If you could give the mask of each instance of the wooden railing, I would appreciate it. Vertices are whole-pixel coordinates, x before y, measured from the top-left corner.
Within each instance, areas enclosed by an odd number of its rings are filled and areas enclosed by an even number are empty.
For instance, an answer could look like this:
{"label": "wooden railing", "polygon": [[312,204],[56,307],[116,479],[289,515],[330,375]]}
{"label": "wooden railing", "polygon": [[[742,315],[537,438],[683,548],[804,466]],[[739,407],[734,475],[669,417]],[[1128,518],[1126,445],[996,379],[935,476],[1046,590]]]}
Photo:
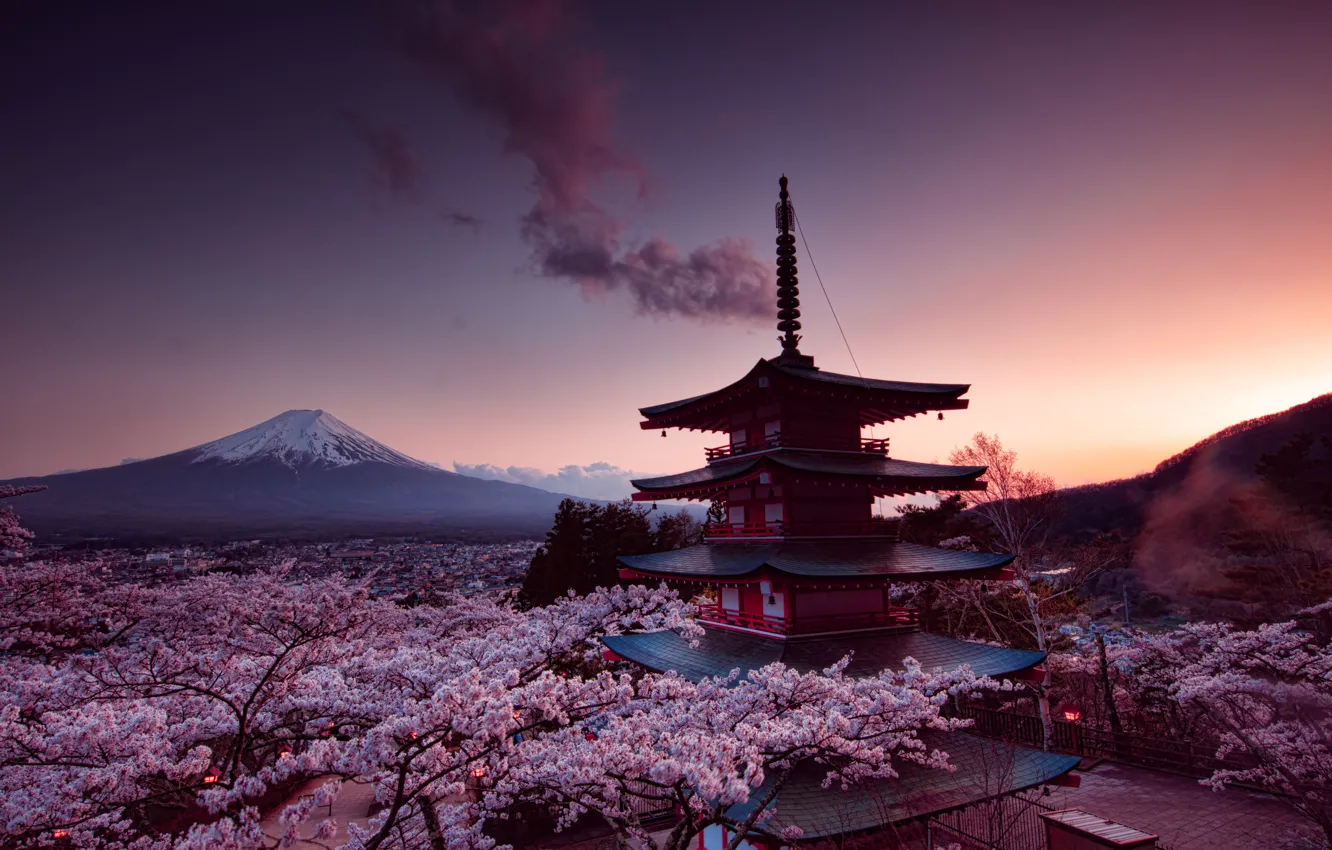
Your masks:
{"label": "wooden railing", "polygon": [[704,526],[704,538],[710,540],[725,539],[819,537],[854,537],[858,536],[895,537],[898,533],[898,523],[894,520],[871,519],[864,521],[809,521],[805,522],[761,521],[738,523],[723,522],[719,523],[709,523]]}
{"label": "wooden railing", "polygon": [[779,434],[768,436],[757,441],[737,443],[705,449],[705,458],[709,463],[737,456],[779,448],[794,448],[816,450],[861,452],[887,455],[889,444],[889,439],[853,438],[849,439],[827,438],[811,438],[800,441],[798,445]]}
{"label": "wooden railing", "polygon": [[[1164,771],[1205,777],[1220,769],[1241,770],[1256,767],[1256,760],[1244,753],[1234,752],[1223,759],[1216,758],[1216,745],[1199,744],[1184,740],[1152,738],[1129,732],[1119,734],[1060,719],[1052,719],[1051,749],[1085,757],[1097,757]],[[1039,749],[1045,743],[1040,717],[973,706],[962,705],[951,712],[974,721],[971,731],[982,736],[1010,741]]]}
{"label": "wooden railing", "polygon": [[916,609],[892,608],[886,611],[798,617],[792,620],[770,616],[755,612],[736,611],[713,605],[699,607],[699,619],[705,622],[727,625],[785,635],[795,635],[868,629],[892,629],[915,630],[920,622]]}
{"label": "wooden railing", "polygon": [[698,616],[701,621],[759,630],[779,634],[787,634],[790,624],[785,618],[768,616],[758,613],[737,611],[723,608],[719,606],[703,606],[698,609]]}
{"label": "wooden railing", "polygon": [[916,630],[920,624],[919,614],[916,609],[902,608],[891,608],[885,611],[797,617],[789,634],[805,634],[856,630],[861,629],[885,629]]}
{"label": "wooden railing", "polygon": [[[1029,850],[1047,847],[1046,824],[1040,813],[1056,810],[1035,798],[1041,793],[1035,788],[1009,795],[994,797],[957,809],[930,817],[927,822],[928,831],[935,840],[927,841],[927,846],[940,847],[953,844],[952,838],[963,838],[962,846],[981,848],[988,850]],[[1001,776],[981,778],[995,783]],[[1002,769],[995,766],[995,774]]]}

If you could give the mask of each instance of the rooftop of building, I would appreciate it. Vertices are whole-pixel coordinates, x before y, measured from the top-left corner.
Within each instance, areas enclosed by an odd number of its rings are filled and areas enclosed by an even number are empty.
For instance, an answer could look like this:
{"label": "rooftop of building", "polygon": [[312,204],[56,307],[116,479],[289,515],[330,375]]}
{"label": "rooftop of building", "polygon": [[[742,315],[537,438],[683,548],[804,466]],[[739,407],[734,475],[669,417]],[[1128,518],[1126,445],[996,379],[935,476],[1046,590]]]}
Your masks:
{"label": "rooftop of building", "polygon": [[[954,809],[1047,783],[1077,767],[1079,757],[1025,748],[964,733],[923,732],[920,737],[928,747],[946,752],[955,770],[929,768],[901,759],[894,760],[898,778],[867,781],[843,791],[837,786],[822,788],[828,767],[811,762],[799,764],[773,801],[774,816],[766,827],[800,826],[803,841],[865,832]],[[776,779],[771,774],[746,803],[735,806],[729,814],[743,819]]]}
{"label": "rooftop of building", "polygon": [[868,483],[878,495],[902,495],[921,492],[984,489],[986,485],[977,480],[987,469],[981,466],[958,466],[901,460],[876,454],[853,452],[830,452],[780,448],[765,453],[724,463],[718,463],[677,474],[630,481],[641,492],[633,497],[640,501],[662,498],[669,492],[672,498],[709,498],[711,493],[757,476],[763,471],[803,472],[854,479]]}
{"label": "rooftop of building", "polygon": [[954,670],[966,664],[975,674],[995,677],[1018,674],[1035,666],[1045,659],[1045,653],[975,643],[923,632],[868,631],[811,637],[784,638],[718,628],[707,628],[696,644],[671,630],[604,637],[603,642],[616,655],[657,672],[674,671],[693,682],[709,677],[724,677],[738,669],[742,675],[778,661],[802,672],[824,670],[848,655],[852,656],[845,673],[855,676],[874,676],[886,669],[903,669],[905,658],[912,657],[926,669]]}
{"label": "rooftop of building", "polygon": [[729,410],[723,407],[748,394],[783,388],[817,394],[834,392],[856,402],[860,410],[861,425],[868,425],[897,420],[932,411],[966,409],[969,401],[959,398],[971,388],[968,384],[923,383],[865,378],[783,363],[774,358],[759,361],[745,376],[721,389],[681,400],[640,408],[644,421],[641,428],[679,427],[700,430],[726,431],[730,428]]}
{"label": "rooftop of building", "polygon": [[884,577],[904,581],[940,578],[981,578],[1012,563],[1013,555],[984,553],[934,548],[890,539],[853,539],[847,540],[706,543],[670,551],[618,557],[621,565],[636,571],[669,577],[686,577],[706,579],[736,579],[755,576],[766,570],[797,577],[824,579],[840,578],[853,579]]}

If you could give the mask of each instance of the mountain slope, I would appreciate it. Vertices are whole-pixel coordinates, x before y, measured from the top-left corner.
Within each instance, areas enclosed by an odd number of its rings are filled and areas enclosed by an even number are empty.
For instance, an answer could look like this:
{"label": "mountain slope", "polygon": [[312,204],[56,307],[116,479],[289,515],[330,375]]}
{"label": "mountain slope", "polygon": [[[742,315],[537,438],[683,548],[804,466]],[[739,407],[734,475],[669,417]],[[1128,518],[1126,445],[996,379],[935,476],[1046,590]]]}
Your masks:
{"label": "mountain slope", "polygon": [[364,535],[461,532],[476,534],[543,534],[562,496],[522,485],[476,479],[441,470],[391,449],[322,411],[289,411],[234,435],[179,452],[119,466],[13,481],[46,485],[48,490],[25,497],[21,512],[24,523],[46,539],[88,536],[146,536],[214,538],[257,535],[286,536]]}
{"label": "mountain slope", "polygon": [[1254,467],[1262,456],[1276,451],[1299,434],[1332,435],[1332,394],[1327,394],[1283,411],[1236,424],[1214,434],[1159,464],[1152,472],[1131,478],[1062,490],[1064,510],[1056,529],[1064,535],[1076,536],[1103,531],[1119,530],[1127,534],[1135,533],[1141,528],[1147,506],[1158,496],[1173,489],[1201,468],[1223,472],[1242,480],[1255,477]]}

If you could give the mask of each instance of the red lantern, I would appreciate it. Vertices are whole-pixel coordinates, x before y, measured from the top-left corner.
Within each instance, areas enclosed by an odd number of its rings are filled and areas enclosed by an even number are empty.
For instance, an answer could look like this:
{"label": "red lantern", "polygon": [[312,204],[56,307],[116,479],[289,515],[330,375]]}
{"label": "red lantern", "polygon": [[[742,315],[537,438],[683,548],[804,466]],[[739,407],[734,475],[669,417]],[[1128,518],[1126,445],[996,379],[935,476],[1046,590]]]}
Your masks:
{"label": "red lantern", "polygon": [[1065,703],[1060,707],[1060,711],[1064,720],[1071,723],[1076,723],[1080,721],[1082,714],[1080,707],[1074,703]]}
{"label": "red lantern", "polygon": [[221,771],[215,766],[209,769],[207,773],[203,776],[202,780],[204,784],[215,784],[220,780]]}

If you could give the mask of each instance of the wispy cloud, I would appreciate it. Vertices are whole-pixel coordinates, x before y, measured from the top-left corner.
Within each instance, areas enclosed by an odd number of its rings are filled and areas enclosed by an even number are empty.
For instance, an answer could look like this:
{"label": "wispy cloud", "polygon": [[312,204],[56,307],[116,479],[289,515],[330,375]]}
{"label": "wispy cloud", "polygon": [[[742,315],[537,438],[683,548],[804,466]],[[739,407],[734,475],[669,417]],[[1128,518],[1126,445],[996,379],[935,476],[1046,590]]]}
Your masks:
{"label": "wispy cloud", "polygon": [[480,228],[481,224],[481,220],[475,216],[455,211],[441,211],[438,216],[446,223],[455,227],[461,227],[476,230]]}
{"label": "wispy cloud", "polygon": [[625,291],[641,314],[711,321],[770,319],[775,311],[772,265],[757,258],[747,242],[730,238],[685,252],[659,236],[635,246],[624,245],[625,221],[594,199],[594,189],[613,178],[631,180],[643,197],[650,181],[638,159],[615,144],[613,132],[616,87],[606,74],[600,57],[579,45],[563,4],[549,0],[501,0],[494,3],[407,1],[396,5],[398,36],[405,52],[447,86],[462,102],[500,127],[504,134],[504,152],[525,158],[533,165],[537,201],[522,219],[522,235],[533,251],[533,266],[540,275],[576,284],[588,298]]}
{"label": "wispy cloud", "polygon": [[491,464],[466,464],[454,462],[454,472],[472,477],[516,483],[587,499],[616,500],[628,497],[635,490],[628,482],[634,478],[648,477],[648,474],[632,472],[605,462],[598,462],[586,465],[567,465],[552,473],[533,468],[513,466],[503,467]]}
{"label": "wispy cloud", "polygon": [[400,128],[376,123],[360,113],[350,110],[343,110],[342,117],[347,126],[370,154],[372,165],[370,176],[372,181],[391,193],[414,201],[419,200],[424,176],[424,172],[407,136]]}

